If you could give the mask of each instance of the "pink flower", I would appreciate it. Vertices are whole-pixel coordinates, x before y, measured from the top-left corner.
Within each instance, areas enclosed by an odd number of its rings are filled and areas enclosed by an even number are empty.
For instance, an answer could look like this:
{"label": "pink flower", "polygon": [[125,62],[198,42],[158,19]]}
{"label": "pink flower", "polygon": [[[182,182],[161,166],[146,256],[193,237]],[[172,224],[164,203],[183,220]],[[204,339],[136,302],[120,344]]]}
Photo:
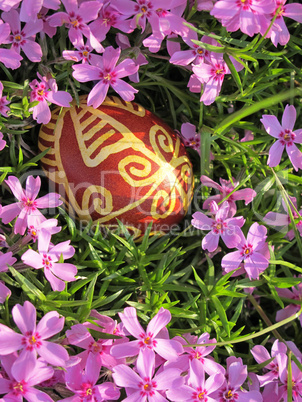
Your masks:
{"label": "pink flower", "polygon": [[69,40],[72,42],[75,47],[79,46],[83,35],[90,40],[90,43],[94,49],[100,52],[104,50],[102,46],[92,33],[87,23],[98,18],[98,13],[102,6],[102,3],[97,1],[87,1],[83,2],[78,6],[78,0],[62,0],[62,2],[67,12],[58,12],[52,15],[48,19],[49,26],[57,27],[64,24],[68,29]]}
{"label": "pink flower", "polygon": [[[220,185],[215,182],[208,177],[203,174],[200,178],[202,185],[212,188],[216,189],[221,193],[210,197],[204,201],[203,205],[203,209],[208,209],[212,201],[216,201],[218,203],[224,199],[229,194],[240,184],[233,177],[232,182],[227,180],[220,178]],[[229,196],[226,201],[228,202],[230,207],[229,212],[231,216],[235,215],[237,209],[235,201],[240,200],[244,200],[246,206],[250,203],[256,195],[255,191],[249,188],[238,190]]]}
{"label": "pink flower", "polygon": [[290,377],[288,372],[289,368],[287,362],[288,359],[284,359],[284,363],[280,369],[280,380],[283,385],[279,388],[278,397],[278,401],[286,401],[288,398],[288,377],[291,381],[291,394],[293,398],[293,402],[300,402],[302,399],[302,372],[294,361],[289,362],[290,366]]}
{"label": "pink flower", "polygon": [[227,273],[238,268],[243,260],[244,268],[250,279],[258,279],[260,273],[264,271],[269,265],[269,260],[265,257],[263,248],[268,246],[265,244],[267,229],[256,222],[250,227],[246,240],[241,232],[237,233],[241,236],[241,241],[236,247],[237,251],[226,254],[222,259],[221,263],[222,267],[226,273]]}
{"label": "pink flower", "polygon": [[39,17],[40,19],[40,12],[43,6],[44,6],[44,8],[56,10],[60,7],[60,0],[22,0],[21,4],[20,13],[20,19],[21,21],[30,22],[30,23],[36,21]]}
{"label": "pink flower", "polygon": [[[295,233],[293,229],[289,230],[287,229],[291,223],[291,219],[289,213],[285,213],[285,214],[277,212],[268,212],[263,219],[264,222],[269,225],[278,227],[282,227],[281,230],[286,230],[287,232],[286,237],[291,241],[295,237]],[[295,212],[294,206],[297,210],[297,202],[295,197],[289,197],[293,203],[294,207],[289,203],[290,209],[295,220],[299,219],[299,215]],[[299,221],[296,225],[301,237],[302,235],[302,220]],[[283,199],[282,198],[282,203],[284,210],[288,211],[288,209]],[[301,216],[302,214],[302,210],[298,211]]]}
{"label": "pink flower", "polygon": [[143,353],[147,348],[157,353],[166,360],[175,360],[183,350],[182,346],[178,341],[167,339],[167,331],[165,327],[171,319],[171,313],[163,308],[161,308],[156,315],[152,318],[147,327],[146,332],[141,326],[138,321],[135,308],[131,307],[124,308],[124,313],[118,313],[124,326],[127,331],[137,339],[128,343],[126,348],[124,344],[117,345],[113,345],[111,351],[111,355],[115,357],[120,358],[131,356]]}
{"label": "pink flower", "polygon": [[63,204],[59,199],[61,195],[54,193],[50,193],[40,198],[36,198],[40,189],[41,183],[40,177],[35,178],[32,176],[28,176],[26,182],[26,190],[22,189],[20,182],[15,176],[10,176],[5,182],[10,188],[12,192],[19,202],[18,202],[2,207],[0,214],[3,223],[6,224],[13,220],[17,215],[18,217],[15,223],[14,232],[23,235],[27,227],[32,224],[36,224],[46,220],[46,219],[37,208],[53,208]]}
{"label": "pink flower", "polygon": [[191,224],[200,230],[211,230],[202,240],[202,248],[211,252],[216,251],[220,236],[228,248],[234,248],[241,242],[240,229],[246,220],[242,217],[228,217],[229,213],[229,205],[226,201],[220,206],[217,205],[215,201],[212,201],[213,205],[213,209],[215,212],[215,218],[211,218],[200,212],[194,212]]}
{"label": "pink flower", "polygon": [[100,371],[101,366],[94,355],[90,354],[87,359],[85,370],[82,370],[81,363],[68,367],[65,376],[66,385],[68,389],[74,392],[74,397],[69,397],[60,401],[84,401],[99,401],[97,402],[112,400],[117,400],[120,396],[120,392],[113,382],[102,382],[102,384],[96,384],[99,379]]}
{"label": "pink flower", "polygon": [[260,32],[261,26],[260,16],[266,14],[272,13],[275,8],[274,0],[242,0],[238,1],[230,0],[218,0],[215,4],[210,14],[221,21],[222,25],[226,27],[227,30],[233,32],[239,29],[244,33],[250,36]]}
{"label": "pink flower", "polygon": [[[189,35],[183,38],[184,42],[192,49],[188,50],[183,50],[177,51],[171,56],[170,63],[177,65],[182,65],[184,66],[193,63],[196,65],[202,64],[207,57],[208,59],[210,52],[199,45],[191,41],[193,40],[198,40],[197,32],[191,31]],[[219,46],[218,42],[204,35],[199,41],[216,46]]]}
{"label": "pink flower", "polygon": [[260,376],[258,374],[257,377],[261,387],[271,382],[278,380],[279,376],[279,370],[283,365],[284,359],[286,362],[287,356],[286,357],[287,349],[285,344],[280,342],[277,339],[273,344],[271,351],[271,357],[270,355],[265,347],[261,345],[257,345],[252,348],[251,352],[254,358],[257,362],[259,364],[269,360],[273,357],[274,359],[270,362],[264,367],[265,374]]}
{"label": "pink flower", "polygon": [[[0,273],[8,271],[8,265],[13,265],[17,260],[16,258],[12,256],[12,252],[8,252],[4,253],[0,252]],[[11,292],[9,288],[8,288],[0,281],[0,304],[4,303],[8,296],[9,298],[11,294]]]}
{"label": "pink flower", "polygon": [[14,8],[8,12],[3,12],[2,17],[5,22],[9,23],[12,33],[4,43],[12,43],[11,49],[15,51],[16,53],[20,53],[21,48],[31,62],[36,62],[41,61],[42,54],[42,50],[39,44],[33,40],[35,35],[42,30],[43,24],[41,20],[37,20],[34,22],[27,23],[22,29],[18,12]]}
{"label": "pink flower", "polygon": [[68,92],[62,91],[58,91],[57,83],[54,78],[43,77],[37,72],[38,78],[42,81],[40,82],[36,79],[29,84],[32,89],[30,96],[30,102],[36,101],[40,102],[30,110],[34,111],[33,112],[33,118],[40,124],[46,124],[50,121],[51,117],[51,111],[50,113],[49,103],[53,103],[65,107],[69,107],[72,100],[72,96]]}
{"label": "pink flower", "polygon": [[[296,301],[301,302],[302,298],[302,282],[292,287],[291,290],[286,288],[276,288],[278,295],[287,299],[291,299]],[[276,316],[276,321],[278,322],[283,320],[295,314],[299,311],[301,307],[300,303],[296,304],[292,303],[293,304],[289,304],[284,308],[282,309],[277,311]],[[302,314],[300,314],[299,319],[301,327],[302,325]],[[299,278],[301,278],[301,275],[299,275]]]}
{"label": "pink flower", "polygon": [[[66,335],[69,343],[86,350],[77,355],[81,360],[81,365],[85,364],[90,354],[94,355],[100,367],[104,366],[110,369],[116,365],[120,363],[124,363],[124,361],[119,361],[109,354],[112,346],[113,340],[111,339],[99,339],[95,340],[90,333],[87,328],[87,327],[82,324],[76,324],[71,327],[71,329],[66,331]],[[89,328],[97,329],[97,326],[93,325]]]}
{"label": "pink flower", "polygon": [[28,401],[34,401],[53,402],[52,398],[47,394],[39,389],[33,387],[37,385],[53,376],[53,368],[46,366],[44,362],[39,360],[33,364],[21,365],[14,365],[17,358],[15,354],[1,357],[1,365],[5,371],[6,375],[0,378],[0,394],[3,395],[2,401],[18,402],[22,402],[23,398]]}
{"label": "pink flower", "polygon": [[285,148],[289,158],[295,170],[302,169],[302,154],[295,144],[296,143],[302,144],[302,129],[299,129],[293,132],[293,128],[296,120],[296,108],[292,105],[286,105],[282,118],[282,122],[281,126],[275,115],[263,115],[261,121],[264,126],[267,133],[278,140],[270,147],[269,153],[268,164],[271,168],[277,166],[280,162],[284,148]]}
{"label": "pink flower", "polygon": [[[0,62],[1,62],[8,68],[14,69],[19,68],[21,64],[20,61],[22,60],[22,56],[14,51],[15,50],[2,48],[0,50]],[[1,19],[0,22],[0,44],[7,43],[8,38],[10,34],[10,26],[8,23],[4,23]]]}
{"label": "pink flower", "polygon": [[64,317],[60,317],[56,311],[48,312],[40,321],[36,326],[36,309],[29,301],[25,301],[23,307],[19,304],[15,305],[12,310],[12,315],[15,323],[21,332],[21,334],[17,333],[5,325],[0,324],[0,355],[8,355],[21,349],[22,350],[19,356],[13,364],[13,368],[19,372],[29,367],[34,367],[36,363],[37,355],[39,355],[47,362],[52,365],[64,367],[69,355],[63,346],[46,340],[61,331],[64,325]]}
{"label": "pink flower", "polygon": [[[121,14],[131,18],[130,27],[134,30],[137,26],[140,26],[143,32],[146,26],[146,22],[149,21],[152,29],[153,34],[161,35],[160,25],[160,21],[159,16],[156,11],[163,8],[163,4],[161,0],[138,0],[134,1],[126,0],[114,0],[111,5],[118,10]],[[170,8],[171,0],[166,0],[164,6],[166,10]]]}
{"label": "pink flower", "polygon": [[54,246],[50,245],[51,234],[44,229],[42,229],[38,244],[38,252],[31,249],[27,250],[21,257],[22,261],[27,265],[37,269],[44,268],[44,274],[46,278],[50,283],[51,286],[54,291],[63,291],[65,288],[65,281],[69,282],[76,280],[75,276],[77,272],[77,269],[75,265],[68,263],[57,262],[62,259],[69,259],[74,255],[75,249],[70,245],[70,240],[58,244]]}
{"label": "pink flower", "polygon": [[255,390],[247,391],[242,387],[243,384],[247,378],[247,366],[242,364],[242,359],[231,356],[226,359],[227,369],[224,382],[219,390],[215,394],[215,400],[220,402],[245,401],[262,401],[262,397],[260,392]]}
{"label": "pink flower", "polygon": [[[224,78],[225,74],[230,74],[230,71],[227,65],[224,61],[221,55],[212,53],[211,52],[205,63],[193,65],[192,69],[195,74],[195,76],[203,85],[203,91],[202,95],[200,99],[205,105],[209,105],[213,103],[218,95],[219,95]],[[232,61],[237,71],[240,71],[243,67],[242,65],[234,60]],[[192,85],[189,81],[189,87]]]}
{"label": "pink flower", "polygon": [[57,227],[58,221],[57,219],[49,219],[37,224],[33,223],[28,226],[28,233],[31,237],[34,243],[35,241],[41,237],[42,233],[42,229],[49,232],[51,235],[57,233],[61,231],[61,227]]}
{"label": "pink flower", "polygon": [[7,97],[2,96],[3,89],[3,85],[1,81],[0,82],[0,114],[1,114],[6,117],[8,117],[7,115],[7,111],[11,110],[5,105],[9,104],[9,100],[8,102]]}
{"label": "pink flower", "polygon": [[212,398],[213,393],[220,388],[224,381],[224,375],[220,373],[214,375],[210,375],[206,380],[203,366],[201,362],[197,359],[193,359],[190,363],[189,375],[187,380],[188,384],[186,385],[182,385],[178,388],[172,388],[167,391],[167,396],[171,401],[180,402],[194,402],[203,400],[209,402],[217,402],[217,399]]}
{"label": "pink flower", "polygon": [[183,382],[183,377],[180,376],[181,370],[173,368],[169,369],[165,369],[160,373],[154,376],[155,366],[155,354],[149,349],[145,349],[143,353],[139,354],[136,364],[136,372],[126,365],[118,365],[113,368],[113,378],[117,386],[125,387],[127,395],[132,395],[123,400],[125,401],[129,400],[137,402],[165,401],[166,400],[164,396],[166,391],[174,388],[179,389]]}
{"label": "pink flower", "polygon": [[90,61],[94,56],[95,55],[90,53],[93,51],[93,47],[90,44],[88,39],[85,45],[83,39],[84,38],[80,38],[77,45],[75,46],[77,50],[65,50],[62,52],[62,56],[67,60],[71,60],[77,62],[82,61],[82,63],[87,63],[94,64]]}
{"label": "pink flower", "polygon": [[123,32],[129,33],[134,30],[129,26],[131,21],[127,19],[128,16],[119,12],[119,10],[115,9],[111,3],[107,2],[102,8],[99,12],[98,18],[89,25],[91,31],[100,42],[106,39],[107,34],[112,27],[116,28]]}
{"label": "pink flower", "polygon": [[[271,20],[276,14],[278,12],[277,18],[275,20],[272,27],[267,36],[271,38],[272,43],[277,47],[278,44],[283,45],[287,44],[290,38],[290,34],[288,30],[283,17],[287,17],[292,19],[302,24],[302,5],[298,3],[285,4],[288,0],[274,0],[275,8],[274,12],[272,12],[270,16],[265,16],[260,19],[262,23],[260,32],[263,36],[267,30],[271,22]],[[280,7],[279,11],[276,10]],[[271,18],[264,18],[269,17]]]}
{"label": "pink flower", "polygon": [[[201,346],[193,347],[184,347],[184,353],[177,358],[177,360],[165,363],[165,367],[169,368],[173,367],[181,369],[183,373],[189,369],[189,362],[195,359],[199,360],[202,364],[205,372],[209,375],[220,373],[225,374],[225,369],[210,356],[209,356],[215,348],[217,342],[215,338],[211,339],[209,333],[203,333],[200,337],[189,335],[191,334],[184,334],[183,337],[177,336],[173,339],[178,341],[184,346],[188,344],[197,344]],[[202,346],[202,344],[212,344],[212,346]]]}
{"label": "pink flower", "polygon": [[130,101],[134,99],[134,93],[139,92],[120,78],[122,78],[130,75],[136,73],[139,67],[131,59],[126,59],[117,64],[121,52],[121,48],[115,49],[111,46],[110,46],[105,49],[103,56],[98,56],[96,55],[94,59],[95,65],[91,65],[85,64],[72,66],[74,70],[73,77],[80,82],[84,82],[97,80],[99,81],[89,93],[87,101],[88,106],[92,105],[95,109],[102,104],[107,94],[110,85],[125,101]]}
{"label": "pink flower", "polygon": [[187,122],[188,123],[183,123],[181,127],[181,136],[186,147],[190,147],[195,150],[200,154],[200,134],[196,132],[196,126],[192,124]]}
{"label": "pink flower", "polygon": [[3,139],[3,134],[4,133],[0,132],[0,151],[4,149],[6,145],[6,141],[4,140]]}

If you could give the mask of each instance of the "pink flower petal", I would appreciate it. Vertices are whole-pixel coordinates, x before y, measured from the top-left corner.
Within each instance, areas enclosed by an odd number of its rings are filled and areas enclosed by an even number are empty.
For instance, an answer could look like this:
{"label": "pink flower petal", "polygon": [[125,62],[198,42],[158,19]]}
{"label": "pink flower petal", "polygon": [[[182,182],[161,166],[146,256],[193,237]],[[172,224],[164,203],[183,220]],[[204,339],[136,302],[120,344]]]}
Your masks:
{"label": "pink flower petal", "polygon": [[216,250],[218,246],[220,235],[217,233],[213,233],[215,232],[211,231],[203,238],[202,243],[202,248],[203,250],[207,250],[210,252],[212,252]]}
{"label": "pink flower petal", "polygon": [[19,304],[15,305],[12,310],[12,315],[15,322],[18,327],[23,334],[26,334],[26,332],[30,331],[34,332],[36,329],[36,310],[32,303],[28,302],[30,301],[25,301],[23,307]]}
{"label": "pink flower petal", "polygon": [[276,138],[278,138],[279,134],[283,131],[283,129],[278,120],[276,117],[277,116],[269,115],[263,115],[261,120],[260,118],[260,120],[264,126],[264,127],[267,132],[267,133]]}
{"label": "pink flower petal", "polygon": [[138,374],[134,372],[131,368],[123,364],[114,367],[112,376],[117,386],[131,388],[137,389],[142,380],[141,379]]}
{"label": "pink flower petal", "polygon": [[134,98],[134,94],[139,92],[129,84],[123,81],[124,80],[117,79],[116,82],[112,82],[111,85],[114,90],[121,96],[123,100],[128,101],[132,101]]}
{"label": "pink flower petal", "polygon": [[296,110],[294,106],[292,105],[286,105],[282,118],[282,127],[285,129],[293,130],[294,125],[296,120]]}
{"label": "pink flower petal", "polygon": [[120,318],[128,332],[136,338],[139,339],[141,334],[145,334],[145,330],[142,327],[139,322],[138,322],[136,309],[133,307],[126,307],[123,313],[119,313]]}
{"label": "pink flower petal", "polygon": [[69,356],[67,350],[61,345],[52,342],[44,341],[43,341],[41,346],[39,347],[38,351],[41,357],[47,362],[52,365],[61,367],[65,367],[66,363],[69,358]]}
{"label": "pink flower petal", "polygon": [[160,308],[160,309],[156,315],[152,318],[147,327],[146,332],[147,334],[152,333],[154,338],[157,334],[158,334],[161,329],[165,327],[171,320],[171,315],[170,311],[163,308]]}
{"label": "pink flower petal", "polygon": [[68,263],[54,263],[52,267],[52,272],[59,278],[65,281],[69,282],[74,281],[76,280],[75,276],[77,273],[77,269],[75,265]]}
{"label": "pink flower petal", "polygon": [[247,237],[247,243],[249,243],[253,245],[253,249],[255,249],[259,243],[260,243],[264,242],[266,238],[267,230],[265,226],[261,225],[260,225],[256,222],[252,224],[249,230]]}
{"label": "pink flower petal", "polygon": [[46,278],[49,282],[52,288],[52,290],[57,291],[63,291],[65,288],[65,283],[54,275],[53,274],[50,270],[45,268],[44,270],[44,274]]}
{"label": "pink flower petal", "polygon": [[269,261],[261,254],[256,252],[254,252],[251,256],[246,259],[244,263],[244,267],[248,275],[250,280],[257,279],[259,279],[259,274],[265,270],[268,266],[269,265]]}
{"label": "pink flower petal", "polygon": [[35,200],[40,190],[41,184],[41,180],[39,176],[38,175],[35,179],[33,176],[28,176],[27,180],[26,181],[26,187],[25,194],[27,198],[31,200]]}
{"label": "pink flower petal", "polygon": [[211,230],[212,228],[212,226],[215,221],[211,218],[210,218],[203,213],[201,212],[195,212],[192,216],[191,224],[196,228],[202,230]]}
{"label": "pink flower petal", "polygon": [[39,322],[37,326],[37,331],[43,340],[51,337],[58,333],[63,329],[64,325],[65,318],[60,316],[56,311],[51,311],[44,315]]}
{"label": "pink flower petal", "polygon": [[273,167],[277,166],[280,162],[284,148],[284,145],[281,144],[281,141],[277,140],[271,147],[269,151],[269,155],[267,163],[270,167]]}
{"label": "pink flower petal", "polygon": [[23,335],[19,334],[15,332],[9,328],[1,324],[0,325],[0,355],[7,355],[12,353],[22,348],[22,341]]}
{"label": "pink flower petal", "polygon": [[154,349],[157,353],[165,359],[168,360],[172,361],[177,359],[178,355],[182,353],[183,352],[183,348],[179,341],[172,340],[166,339],[156,338],[156,345]]}
{"label": "pink flower petal", "polygon": [[243,258],[240,251],[236,251],[227,254],[222,258],[221,265],[225,271],[227,273],[233,270],[238,268]]}
{"label": "pink flower petal", "polygon": [[23,262],[23,263],[36,269],[39,269],[43,267],[42,258],[42,256],[38,253],[31,249],[28,249],[22,256],[21,258]]}
{"label": "pink flower petal", "polygon": [[155,355],[154,351],[147,348],[146,348],[140,352],[137,359],[136,364],[137,370],[142,379],[146,377],[151,378],[152,378],[154,373],[155,367]]}
{"label": "pink flower petal", "polygon": [[98,108],[103,102],[107,95],[107,94],[109,87],[109,83],[107,82],[105,83],[101,81],[99,81],[90,92],[87,99],[87,105],[89,106],[93,106],[94,108]]}
{"label": "pink flower petal", "polygon": [[111,355],[116,358],[122,358],[139,355],[138,354],[140,350],[139,341],[140,340],[137,340],[128,342],[126,347],[124,343],[122,344],[114,344],[111,349],[110,352]]}
{"label": "pink flower petal", "polygon": [[295,144],[293,144],[291,145],[286,147],[286,150],[289,158],[295,170],[298,171],[298,169],[302,169],[302,154]]}
{"label": "pink flower petal", "polygon": [[184,377],[181,377],[182,370],[180,369],[175,368],[171,368],[163,371],[155,376],[154,379],[156,382],[158,391],[159,390],[164,390],[173,388],[177,388],[183,385],[184,381]]}

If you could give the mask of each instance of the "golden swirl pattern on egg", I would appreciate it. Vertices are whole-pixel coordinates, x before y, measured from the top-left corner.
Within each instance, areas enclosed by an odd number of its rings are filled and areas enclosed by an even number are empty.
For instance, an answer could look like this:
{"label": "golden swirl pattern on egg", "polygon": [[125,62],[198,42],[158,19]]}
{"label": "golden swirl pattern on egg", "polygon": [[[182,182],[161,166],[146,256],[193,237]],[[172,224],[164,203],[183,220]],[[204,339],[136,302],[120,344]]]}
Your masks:
{"label": "golden swirl pattern on egg", "polygon": [[[82,96],[78,106],[74,101],[70,108],[58,108],[53,111],[51,122],[41,127],[39,138],[39,147],[41,151],[51,148],[41,161],[47,177],[53,182],[63,198],[67,211],[74,214],[80,219],[98,221],[101,225],[116,226],[116,217],[131,228],[135,228],[135,236],[144,232],[149,222],[158,223],[158,231],[164,231],[183,217],[187,212],[192,196],[192,169],[190,161],[178,136],[164,123],[154,115],[136,103],[124,101],[116,97],[107,97],[103,104],[97,109],[87,106],[87,96]],[[161,224],[165,224],[162,229]]]}

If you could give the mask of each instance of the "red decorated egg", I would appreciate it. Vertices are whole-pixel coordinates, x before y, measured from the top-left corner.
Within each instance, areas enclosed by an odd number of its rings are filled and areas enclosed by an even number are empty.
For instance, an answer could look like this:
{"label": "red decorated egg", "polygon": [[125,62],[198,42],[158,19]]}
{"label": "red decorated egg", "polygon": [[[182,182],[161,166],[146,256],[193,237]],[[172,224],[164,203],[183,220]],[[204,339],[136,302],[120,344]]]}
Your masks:
{"label": "red decorated egg", "polygon": [[157,117],[136,103],[124,101],[116,97],[107,97],[101,106],[95,109],[86,105],[87,96],[81,96],[79,106],[74,102],[70,108],[58,108],[53,110],[51,121],[41,127],[39,137],[39,147],[41,151],[52,148],[41,161],[47,176],[55,184],[55,188],[61,195],[69,214],[74,214],[82,221],[97,221],[102,225],[116,227],[118,218],[138,237],[144,233],[149,223],[153,222],[153,232],[167,232],[185,216],[191,200],[193,177],[191,164],[183,144],[173,130]]}

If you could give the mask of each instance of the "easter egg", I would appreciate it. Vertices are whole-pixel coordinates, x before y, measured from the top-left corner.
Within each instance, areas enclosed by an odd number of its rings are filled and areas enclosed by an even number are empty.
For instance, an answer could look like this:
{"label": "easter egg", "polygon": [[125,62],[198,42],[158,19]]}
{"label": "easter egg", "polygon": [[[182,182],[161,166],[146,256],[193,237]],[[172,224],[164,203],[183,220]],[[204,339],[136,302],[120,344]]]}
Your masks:
{"label": "easter egg", "polygon": [[192,197],[193,187],[192,167],[184,146],[177,134],[159,118],[138,104],[124,101],[118,97],[108,96],[100,107],[95,109],[91,106],[87,106],[87,96],[81,96],[79,105],[74,101],[69,108],[57,108],[53,110],[50,122],[40,128],[39,145],[40,152],[50,148],[49,152],[42,158],[41,163],[46,175],[54,185],[54,190],[60,193],[68,213],[85,223],[92,221],[111,228],[117,227],[117,219],[123,223],[135,237],[141,236],[152,221],[152,232],[167,232],[182,219],[187,212]]}

